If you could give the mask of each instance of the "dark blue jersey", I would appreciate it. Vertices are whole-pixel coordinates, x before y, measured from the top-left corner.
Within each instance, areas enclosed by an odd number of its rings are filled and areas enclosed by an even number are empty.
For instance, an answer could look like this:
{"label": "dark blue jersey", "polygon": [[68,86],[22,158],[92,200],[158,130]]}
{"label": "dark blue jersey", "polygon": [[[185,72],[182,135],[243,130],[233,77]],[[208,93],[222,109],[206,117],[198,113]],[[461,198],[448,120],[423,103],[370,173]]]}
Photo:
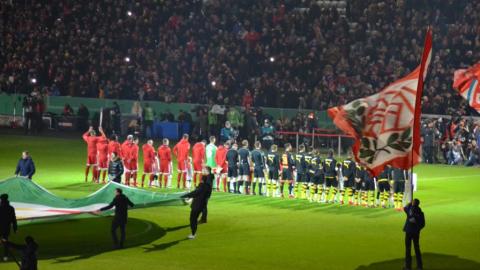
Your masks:
{"label": "dark blue jersey", "polygon": [[279,171],[280,169],[280,159],[278,153],[274,152],[269,152],[267,155],[267,164],[270,171]]}
{"label": "dark blue jersey", "polygon": [[332,157],[328,157],[324,159],[323,164],[323,170],[326,178],[327,177],[336,177],[337,175],[337,161]]}
{"label": "dark blue jersey", "polygon": [[405,170],[398,168],[393,168],[392,171],[392,179],[397,182],[401,181],[405,181],[406,179],[406,174]]}
{"label": "dark blue jersey", "polygon": [[264,153],[260,150],[254,149],[251,153],[252,160],[254,164],[254,167],[259,168],[264,168],[265,166],[265,158]]}
{"label": "dark blue jersey", "polygon": [[250,151],[246,148],[242,148],[238,150],[239,160],[240,158],[240,164],[243,165],[248,165],[249,163]]}
{"label": "dark blue jersey", "polygon": [[306,172],[307,171],[307,167],[305,159],[305,154],[303,153],[297,153],[295,156],[295,167],[297,171],[298,174],[302,174]]}
{"label": "dark blue jersey", "polygon": [[346,177],[350,179],[353,179],[355,176],[356,163],[352,160],[351,159],[347,159],[343,161],[342,166],[342,173],[343,177]]}
{"label": "dark blue jersey", "polygon": [[227,158],[228,167],[234,168],[232,167],[237,167],[237,166],[239,159],[238,151],[234,149],[230,149],[227,151],[226,160]]}
{"label": "dark blue jersey", "polygon": [[378,177],[378,180],[381,181],[387,180],[391,180],[391,168],[390,168],[387,166],[385,166],[383,171],[382,171]]}
{"label": "dark blue jersey", "polygon": [[365,169],[357,164],[356,166],[355,173],[355,178],[359,178],[360,180],[364,180],[365,174],[366,173]]}

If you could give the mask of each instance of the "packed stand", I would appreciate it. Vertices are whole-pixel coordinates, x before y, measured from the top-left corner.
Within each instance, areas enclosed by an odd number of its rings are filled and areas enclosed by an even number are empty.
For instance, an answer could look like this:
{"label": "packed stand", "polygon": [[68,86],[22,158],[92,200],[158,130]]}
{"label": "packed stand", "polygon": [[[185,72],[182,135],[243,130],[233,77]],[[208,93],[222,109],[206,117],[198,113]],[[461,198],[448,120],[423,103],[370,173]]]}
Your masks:
{"label": "packed stand", "polygon": [[470,65],[480,58],[480,15],[475,11],[480,9],[480,3],[466,0],[448,1],[389,0],[383,1],[347,0],[347,11],[344,16],[334,8],[323,8],[314,1],[244,1],[224,0],[194,1],[119,1],[107,0],[85,3],[75,0],[52,5],[50,1],[18,2],[8,1],[1,5],[0,74],[0,89],[4,92],[30,93],[33,87],[44,94],[89,97],[114,98],[229,105],[283,107],[323,110],[371,94],[418,66],[426,25],[434,26],[434,55],[423,99],[423,109],[425,113],[448,114],[454,112],[463,115],[472,113],[461,98],[451,89],[453,70]]}

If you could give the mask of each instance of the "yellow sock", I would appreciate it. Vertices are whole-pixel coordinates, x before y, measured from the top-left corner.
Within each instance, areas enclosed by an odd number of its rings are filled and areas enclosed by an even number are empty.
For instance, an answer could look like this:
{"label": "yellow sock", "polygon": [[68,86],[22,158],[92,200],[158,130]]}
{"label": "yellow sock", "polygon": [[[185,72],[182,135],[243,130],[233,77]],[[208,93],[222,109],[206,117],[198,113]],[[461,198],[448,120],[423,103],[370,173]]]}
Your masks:
{"label": "yellow sock", "polygon": [[306,198],[307,184],[302,184],[302,191],[301,198],[304,199]]}

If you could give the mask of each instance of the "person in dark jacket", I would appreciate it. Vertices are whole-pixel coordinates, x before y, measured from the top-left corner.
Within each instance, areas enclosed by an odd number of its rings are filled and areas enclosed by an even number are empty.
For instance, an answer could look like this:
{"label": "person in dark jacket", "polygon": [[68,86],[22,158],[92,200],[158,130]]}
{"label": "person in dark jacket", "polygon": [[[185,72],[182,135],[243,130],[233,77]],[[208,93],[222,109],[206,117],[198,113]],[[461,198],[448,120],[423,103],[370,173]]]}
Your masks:
{"label": "person in dark jacket", "polygon": [[207,184],[208,189],[207,187],[206,201],[205,206],[202,211],[202,213],[200,219],[200,223],[207,223],[207,219],[208,209],[207,210],[208,205],[208,201],[211,196],[213,185],[214,178],[214,174],[211,171],[211,167],[206,167],[205,169],[207,173],[202,176],[202,182]]}
{"label": "person in dark jacket", "polygon": [[20,266],[20,270],[37,270],[37,255],[38,245],[31,236],[27,236],[25,239],[25,244],[23,245],[16,244],[8,241],[6,239],[2,239],[2,241],[6,248],[12,248],[18,250],[22,252],[22,257]]}
{"label": "person in dark jacket", "polygon": [[[0,197],[0,237],[3,239],[8,240],[10,234],[11,228],[16,234],[17,228],[17,224],[15,210],[10,204],[8,200],[8,195],[3,193]],[[5,245],[4,254],[4,261],[8,261],[8,250]]]}
{"label": "person in dark jacket", "polygon": [[[115,207],[115,213],[114,217],[112,221],[111,231],[112,237],[114,244],[114,248],[120,249],[123,248],[125,237],[125,228],[127,223],[128,215],[128,207],[134,207],[134,205],[127,196],[125,196],[120,188],[117,188],[115,197],[109,205],[102,208],[96,212],[97,214],[103,211],[108,210]],[[118,241],[116,230],[120,227],[120,241]]]}
{"label": "person in dark jacket", "polygon": [[121,178],[123,174],[124,170],[124,168],[122,162],[118,156],[118,153],[114,152],[111,155],[111,159],[109,163],[108,170],[108,176],[109,180],[117,183],[121,183]]}
{"label": "person in dark jacket", "polygon": [[188,236],[189,239],[195,239],[196,235],[197,228],[198,222],[198,218],[201,213],[205,211],[205,215],[204,217],[206,222],[206,214],[207,210],[206,209],[207,203],[212,191],[212,183],[213,175],[211,175],[211,167],[206,167],[204,171],[204,177],[202,183],[193,191],[182,196],[182,198],[192,198],[193,200],[191,206],[190,219],[191,235]]}
{"label": "person in dark jacket", "polygon": [[31,157],[30,156],[28,151],[22,151],[22,156],[18,163],[15,171],[15,175],[25,177],[31,180],[35,172],[35,166],[33,161]]}
{"label": "person in dark jacket", "polygon": [[419,241],[420,235],[420,231],[425,227],[425,221],[424,214],[419,206],[421,202],[417,199],[414,199],[411,203],[404,207],[404,210],[407,216],[406,221],[404,225],[403,231],[405,232],[405,242],[406,250],[405,265],[404,270],[410,270],[412,265],[411,250],[411,244],[413,240],[417,264],[417,269],[419,270],[423,269],[422,257],[421,256]]}

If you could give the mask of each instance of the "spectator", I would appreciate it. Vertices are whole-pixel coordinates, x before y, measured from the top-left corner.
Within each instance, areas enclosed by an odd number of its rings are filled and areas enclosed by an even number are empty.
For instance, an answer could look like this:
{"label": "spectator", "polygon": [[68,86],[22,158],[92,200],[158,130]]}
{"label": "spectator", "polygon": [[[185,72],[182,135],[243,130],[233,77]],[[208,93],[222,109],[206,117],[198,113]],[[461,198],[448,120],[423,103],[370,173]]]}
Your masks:
{"label": "spectator", "polygon": [[274,131],[275,131],[273,127],[268,119],[266,119],[264,120],[264,124],[261,128],[261,136],[262,144],[265,148],[266,149],[270,149],[271,146],[274,142]]}
{"label": "spectator", "polygon": [[62,115],[68,117],[73,116],[74,112],[71,106],[67,103],[66,103],[63,110]]}
{"label": "spectator", "polygon": [[146,137],[147,138],[151,138],[152,136],[152,130],[154,119],[155,112],[154,112],[153,108],[150,107],[149,103],[145,103],[145,108],[144,106],[143,112],[144,126],[143,124],[144,130],[144,134]]}
{"label": "spectator", "polygon": [[83,104],[80,104],[80,105],[77,112],[78,119],[78,123],[77,125],[79,130],[83,132],[85,130],[89,127],[88,118],[89,120],[89,111],[87,107]]}
{"label": "spectator", "polygon": [[[15,209],[10,205],[8,198],[8,194],[2,194],[0,197],[0,235],[1,239],[8,240],[10,234],[11,228],[16,234],[17,228],[17,222],[15,213]],[[3,261],[8,261],[8,250],[5,245]]]}
{"label": "spectator", "polygon": [[221,130],[220,137],[222,142],[225,142],[234,140],[234,130],[231,126],[230,122],[226,120],[225,125]]}

